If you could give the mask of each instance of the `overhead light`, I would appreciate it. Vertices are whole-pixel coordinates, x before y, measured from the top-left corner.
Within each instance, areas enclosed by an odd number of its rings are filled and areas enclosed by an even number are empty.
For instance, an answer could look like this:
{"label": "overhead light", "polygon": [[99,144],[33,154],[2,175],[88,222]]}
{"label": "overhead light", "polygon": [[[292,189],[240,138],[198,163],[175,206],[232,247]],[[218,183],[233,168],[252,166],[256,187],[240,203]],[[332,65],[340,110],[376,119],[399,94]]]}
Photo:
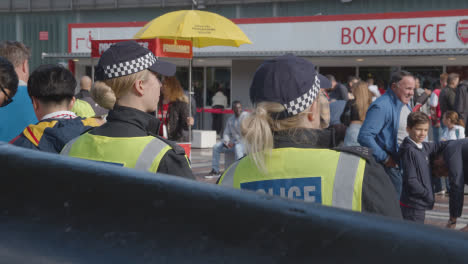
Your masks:
{"label": "overhead light", "polygon": [[361,58],[359,58],[355,60],[358,62],[361,62],[365,60]]}
{"label": "overhead light", "polygon": [[448,60],[449,60],[453,61],[457,59],[454,57],[449,57]]}
{"label": "overhead light", "polygon": [[73,59],[74,62],[78,62],[80,60],[78,59]]}
{"label": "overhead light", "polygon": [[194,6],[195,7],[198,9],[202,9],[206,8],[205,3],[205,1],[203,0],[192,0],[192,10]]}

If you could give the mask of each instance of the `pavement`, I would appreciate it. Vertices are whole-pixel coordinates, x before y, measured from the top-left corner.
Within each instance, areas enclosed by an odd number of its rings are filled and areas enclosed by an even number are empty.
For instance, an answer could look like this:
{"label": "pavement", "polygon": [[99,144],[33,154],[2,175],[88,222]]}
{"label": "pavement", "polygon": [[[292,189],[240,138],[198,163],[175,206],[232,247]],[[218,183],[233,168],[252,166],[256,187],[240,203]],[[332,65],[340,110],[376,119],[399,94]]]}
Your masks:
{"label": "pavement", "polygon": [[[212,177],[208,178],[204,176],[207,176],[211,170],[212,153],[212,149],[198,149],[192,148],[191,152],[192,170],[197,180],[202,182],[206,182],[214,185],[219,177]],[[436,200],[434,209],[426,212],[426,219],[425,224],[436,226],[444,228],[449,218],[449,197],[446,193],[445,195],[436,195],[435,200]],[[463,211],[462,216],[457,219],[457,224],[455,229],[460,229],[464,227],[468,224],[468,195],[465,195]],[[224,154],[221,154],[220,163],[220,171],[224,172]]]}

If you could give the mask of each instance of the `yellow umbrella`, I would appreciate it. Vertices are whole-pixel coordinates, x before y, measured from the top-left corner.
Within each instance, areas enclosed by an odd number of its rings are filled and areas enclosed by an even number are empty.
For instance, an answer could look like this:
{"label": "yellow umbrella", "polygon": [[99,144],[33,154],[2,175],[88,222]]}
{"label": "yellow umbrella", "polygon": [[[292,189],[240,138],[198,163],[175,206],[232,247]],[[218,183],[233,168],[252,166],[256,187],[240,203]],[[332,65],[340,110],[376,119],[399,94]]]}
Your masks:
{"label": "yellow umbrella", "polygon": [[168,13],[158,17],[147,23],[134,37],[136,39],[150,39],[155,38],[178,39],[184,39],[191,40],[194,47],[200,48],[210,46],[231,46],[238,47],[243,44],[250,44],[252,43],[239,27],[230,20],[217,14],[209,12],[196,10],[182,10]]}

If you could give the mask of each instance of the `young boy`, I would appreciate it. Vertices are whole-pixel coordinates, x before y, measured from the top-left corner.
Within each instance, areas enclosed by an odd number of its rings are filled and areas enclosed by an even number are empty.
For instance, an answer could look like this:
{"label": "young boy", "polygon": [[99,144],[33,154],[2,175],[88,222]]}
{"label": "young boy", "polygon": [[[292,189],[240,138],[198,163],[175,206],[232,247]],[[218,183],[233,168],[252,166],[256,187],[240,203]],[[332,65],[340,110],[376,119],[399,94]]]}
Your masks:
{"label": "young boy", "polygon": [[71,72],[59,65],[42,65],[35,70],[28,79],[28,93],[32,101],[34,110],[38,120],[41,120],[37,124],[26,127],[22,133],[10,142],[11,144],[27,148],[56,153],[60,152],[67,142],[76,137],[77,137],[90,128],[98,125],[95,119],[91,118],[85,119],[78,117],[70,110],[73,106],[75,101],[74,92],[76,85],[76,80]]}
{"label": "young boy", "polygon": [[442,151],[449,141],[434,143],[425,142],[429,128],[430,121],[427,115],[421,112],[412,112],[407,119],[407,131],[409,136],[405,138],[400,147],[399,152],[400,161],[403,171],[403,187],[400,202],[403,218],[407,220],[424,223],[425,215],[425,210],[429,210],[433,208],[434,202],[434,194],[432,188],[430,159],[438,153]]}

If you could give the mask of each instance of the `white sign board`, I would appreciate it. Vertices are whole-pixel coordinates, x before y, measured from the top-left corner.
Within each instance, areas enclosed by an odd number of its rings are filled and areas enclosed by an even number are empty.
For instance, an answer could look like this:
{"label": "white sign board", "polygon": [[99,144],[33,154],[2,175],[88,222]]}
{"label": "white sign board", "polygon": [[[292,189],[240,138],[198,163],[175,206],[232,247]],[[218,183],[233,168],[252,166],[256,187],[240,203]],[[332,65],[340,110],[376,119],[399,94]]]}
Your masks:
{"label": "white sign board", "polygon": [[[327,21],[327,16],[323,16],[320,21],[303,21],[305,18],[298,18],[296,22],[293,18],[261,18],[252,23],[242,23],[242,19],[235,20],[239,26],[254,44],[245,44],[238,48],[234,47],[209,47],[200,49],[194,48],[197,53],[210,52],[262,52],[285,51],[335,51],[380,50],[447,49],[468,48],[468,12],[454,10],[450,16],[443,16],[408,18],[400,18],[402,13],[393,13],[387,14],[388,19],[355,19],[372,15],[353,15],[354,18],[347,20],[339,20],[339,16],[330,16],[333,21]],[[91,52],[90,39],[102,40],[109,39],[131,39],[145,23],[135,23],[114,23],[90,24],[70,24],[70,52]],[[438,12],[415,12],[419,14],[430,14]],[[316,17],[310,17],[310,20],[317,20]]]}

